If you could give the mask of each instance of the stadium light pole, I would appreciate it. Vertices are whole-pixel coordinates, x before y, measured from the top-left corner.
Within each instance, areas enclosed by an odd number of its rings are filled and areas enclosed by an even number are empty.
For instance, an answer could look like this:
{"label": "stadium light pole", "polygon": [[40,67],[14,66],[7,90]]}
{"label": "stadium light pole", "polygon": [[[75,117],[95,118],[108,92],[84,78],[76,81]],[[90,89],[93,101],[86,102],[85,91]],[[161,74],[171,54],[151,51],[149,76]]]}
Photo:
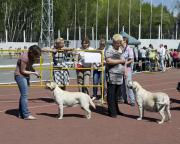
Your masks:
{"label": "stadium light pole", "polygon": [[40,43],[42,47],[45,46],[51,47],[53,45],[54,41],[54,29],[53,24],[54,26],[53,21],[53,0],[42,0],[41,13],[41,28],[40,39]]}

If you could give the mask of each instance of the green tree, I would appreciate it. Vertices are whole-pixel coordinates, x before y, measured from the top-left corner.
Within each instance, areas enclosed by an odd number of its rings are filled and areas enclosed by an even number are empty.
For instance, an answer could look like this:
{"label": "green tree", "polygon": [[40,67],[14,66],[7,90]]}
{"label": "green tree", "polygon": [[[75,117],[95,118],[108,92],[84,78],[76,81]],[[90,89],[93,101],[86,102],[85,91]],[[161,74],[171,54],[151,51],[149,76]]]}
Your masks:
{"label": "green tree", "polygon": [[[41,10],[42,12],[41,4],[42,0],[1,0],[0,7],[0,21],[1,19],[0,27],[0,39],[5,40],[5,31],[7,28],[8,34],[8,41],[23,41],[23,31],[26,31],[26,37],[27,41],[38,41],[40,36],[41,26],[40,27],[41,17]],[[61,32],[61,36],[65,38],[66,36],[66,29],[69,28],[70,30],[70,39],[74,39],[75,12],[75,2],[77,7],[76,16],[76,27],[77,25],[76,34],[76,38],[78,38],[78,27],[80,26],[82,29],[82,36],[84,36],[85,20],[85,15],[86,1],[87,3],[87,34],[91,39],[91,28],[96,26],[96,6],[97,0],[54,0],[54,25],[55,39],[57,36],[57,31],[60,30]],[[108,24],[109,28],[109,35],[111,38],[113,34],[118,32],[118,2],[120,1],[119,15],[120,21],[119,20],[120,29],[124,26],[126,32],[130,31],[129,30],[129,0],[109,0],[110,3],[109,8],[109,20]],[[168,11],[165,6],[163,9],[163,38],[171,38],[174,33],[174,29],[175,23],[180,21],[180,14],[174,19],[173,14]],[[99,5],[98,16],[98,38],[106,36],[107,16],[107,10],[108,0],[98,0]],[[131,0],[132,4],[131,15],[131,35],[138,38],[138,29],[140,18],[139,14],[140,0]],[[150,12],[151,8],[149,3],[142,2],[142,38],[149,38],[150,28],[150,19],[151,15]],[[161,5],[157,6],[158,7],[153,6],[152,19],[152,38],[158,38],[158,27],[160,23],[161,11]],[[180,2],[178,2],[176,7],[180,9]]]}

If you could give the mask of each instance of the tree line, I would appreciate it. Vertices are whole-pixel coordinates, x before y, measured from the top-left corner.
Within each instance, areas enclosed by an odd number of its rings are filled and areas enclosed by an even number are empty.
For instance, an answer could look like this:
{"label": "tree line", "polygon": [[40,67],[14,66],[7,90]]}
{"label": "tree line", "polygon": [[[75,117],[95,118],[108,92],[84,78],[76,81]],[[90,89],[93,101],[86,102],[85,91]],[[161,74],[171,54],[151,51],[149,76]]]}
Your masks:
{"label": "tree line", "polygon": [[[39,41],[41,29],[41,24],[42,0],[1,0],[0,7],[0,40],[5,42],[5,34],[7,29],[8,37],[8,41],[15,41],[13,42],[23,41],[23,31],[27,32],[26,33],[26,40],[30,42],[35,42]],[[92,27],[96,28],[96,12],[97,0],[53,0],[54,26],[54,38],[57,38],[59,29],[62,37],[66,38],[66,29],[69,28],[70,32],[70,39],[74,39],[75,7],[76,3],[76,38],[78,38],[78,28],[81,27],[82,33],[82,37],[85,32],[85,21],[86,3],[87,5],[87,34],[91,39],[91,29]],[[119,24],[120,30],[124,25],[124,29],[128,34],[129,24],[129,0],[110,0],[109,7],[109,18],[108,22],[110,38],[113,34],[118,32],[118,3],[119,1]],[[176,24],[178,24],[180,30],[180,11],[177,17],[174,17],[172,12],[171,14],[165,6],[163,8],[163,22],[162,20],[163,28],[163,38],[174,38],[175,36]],[[98,0],[98,39],[106,36],[107,16],[108,0]],[[140,0],[132,0],[131,7],[131,35],[138,38],[138,29],[140,21]],[[151,4],[142,2],[142,29],[141,38],[149,38],[150,28]],[[158,29],[161,22],[161,5],[157,6],[152,6],[152,31],[151,38],[158,38]],[[178,9],[180,9],[180,2],[177,2],[176,7]],[[180,35],[177,36],[180,37]]]}

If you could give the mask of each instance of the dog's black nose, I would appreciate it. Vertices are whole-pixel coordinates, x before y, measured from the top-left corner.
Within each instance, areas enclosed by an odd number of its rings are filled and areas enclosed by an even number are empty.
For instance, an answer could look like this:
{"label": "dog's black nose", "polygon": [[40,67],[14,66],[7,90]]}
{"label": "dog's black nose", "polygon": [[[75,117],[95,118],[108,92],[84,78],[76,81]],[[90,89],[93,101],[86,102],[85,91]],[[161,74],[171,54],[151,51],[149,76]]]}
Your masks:
{"label": "dog's black nose", "polygon": [[133,89],[133,87],[131,86],[128,87],[131,89]]}

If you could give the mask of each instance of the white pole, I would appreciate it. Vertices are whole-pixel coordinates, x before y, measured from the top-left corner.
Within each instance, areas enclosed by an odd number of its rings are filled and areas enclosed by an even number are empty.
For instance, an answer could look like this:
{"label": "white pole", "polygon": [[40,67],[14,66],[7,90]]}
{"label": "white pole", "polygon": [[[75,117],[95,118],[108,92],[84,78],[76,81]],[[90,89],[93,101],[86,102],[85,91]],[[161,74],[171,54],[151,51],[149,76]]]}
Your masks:
{"label": "white pole", "polygon": [[106,26],[106,41],[108,41],[108,26]]}
{"label": "white pole", "polygon": [[7,28],[5,32],[6,38],[6,44],[8,41],[8,35]]}
{"label": "white pole", "polygon": [[25,29],[23,32],[23,38],[24,42],[26,42],[26,38]]}
{"label": "white pole", "polygon": [[58,30],[58,38],[60,38],[61,37],[60,30]]}
{"label": "white pole", "polygon": [[141,24],[139,24],[139,38],[137,39],[141,39]]}
{"label": "white pole", "polygon": [[129,0],[129,36],[131,33],[131,28],[130,30],[131,24],[131,0]]}
{"label": "white pole", "polygon": [[79,25],[79,36],[78,47],[80,47],[81,43],[81,27]]}
{"label": "white pole", "polygon": [[86,1],[85,8],[85,38],[87,35],[87,3]]}
{"label": "white pole", "polygon": [[48,44],[51,49],[51,32],[50,28],[51,22],[51,18],[50,13],[51,15],[50,10],[50,0],[48,0]]}
{"label": "white pole", "polygon": [[94,27],[92,27],[92,37],[93,47],[95,47],[94,34]]}
{"label": "white pole", "polygon": [[69,28],[67,28],[67,39],[65,40],[69,40]]}
{"label": "white pole", "polygon": [[31,22],[30,31],[31,31],[30,38],[30,42],[32,42],[33,32],[32,33],[33,29],[32,31],[33,27],[33,22]]}
{"label": "white pole", "polygon": [[92,41],[94,41],[94,27],[92,27]]}
{"label": "white pole", "polygon": [[142,14],[142,0],[140,0],[140,18],[139,31],[139,39],[141,39],[141,26]]}
{"label": "white pole", "polygon": [[124,33],[124,26],[123,24],[122,30]]}
{"label": "white pole", "polygon": [[81,41],[81,27],[79,25],[79,41]]}
{"label": "white pole", "polygon": [[152,0],[151,1],[151,9],[150,22],[150,38],[151,40],[151,36],[152,26]]}
{"label": "white pole", "polygon": [[109,37],[108,39],[108,32],[109,28],[108,30],[109,20],[109,0],[108,0],[107,13],[107,20],[106,33],[106,39],[108,42]]}
{"label": "white pole", "polygon": [[76,43],[77,45],[76,40],[76,2],[75,5],[75,14],[74,27],[74,48],[76,48]]}
{"label": "white pole", "polygon": [[119,27],[120,19],[120,0],[118,2],[118,20],[117,18],[118,22],[118,33],[120,33],[120,25]]}
{"label": "white pole", "polygon": [[158,39],[162,38],[161,37],[161,26],[159,24],[158,31]]}
{"label": "white pole", "polygon": [[177,41],[178,33],[178,23],[176,21],[176,39]]}
{"label": "white pole", "polygon": [[162,0],[161,9],[161,37],[160,37],[162,40],[162,35],[163,35],[162,31],[163,27],[162,29],[163,21],[163,0]]}
{"label": "white pole", "polygon": [[97,0],[96,13],[96,49],[98,46],[98,41],[97,43],[98,35],[97,37],[98,33],[98,0]]}

